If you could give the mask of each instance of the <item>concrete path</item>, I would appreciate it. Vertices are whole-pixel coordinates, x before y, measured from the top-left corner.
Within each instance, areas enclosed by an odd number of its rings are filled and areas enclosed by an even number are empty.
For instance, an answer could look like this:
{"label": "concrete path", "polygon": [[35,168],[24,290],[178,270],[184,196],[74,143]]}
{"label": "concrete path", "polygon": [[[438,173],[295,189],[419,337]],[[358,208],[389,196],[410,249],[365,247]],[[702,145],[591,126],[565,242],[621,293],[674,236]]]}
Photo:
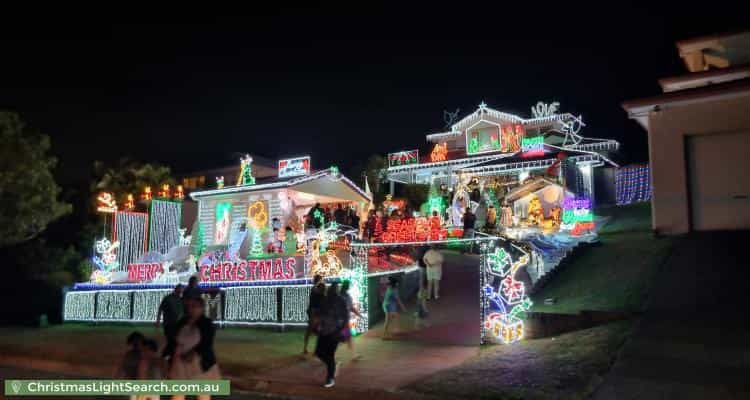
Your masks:
{"label": "concrete path", "polygon": [[[409,312],[401,314],[398,339],[391,341],[382,341],[382,323],[377,324],[365,335],[355,339],[355,347],[363,356],[361,360],[351,361],[351,354],[345,346],[338,347],[337,358],[342,364],[336,382],[337,387],[361,390],[374,389],[392,391],[444,369],[453,367],[478,354],[480,337],[478,257],[473,255],[465,256],[447,252],[439,300],[428,302],[430,327],[419,330],[414,330],[414,305],[409,306]],[[317,358],[308,358],[292,366],[255,377],[255,379],[318,386],[324,382],[325,368]]]}
{"label": "concrete path", "polygon": [[680,239],[669,259],[659,273],[657,284],[647,304],[647,311],[630,339],[623,348],[613,368],[593,396],[594,400],[607,399],[750,399],[750,327],[747,320],[747,305],[750,300],[750,267],[747,256],[750,244],[748,231],[727,233],[697,234]]}

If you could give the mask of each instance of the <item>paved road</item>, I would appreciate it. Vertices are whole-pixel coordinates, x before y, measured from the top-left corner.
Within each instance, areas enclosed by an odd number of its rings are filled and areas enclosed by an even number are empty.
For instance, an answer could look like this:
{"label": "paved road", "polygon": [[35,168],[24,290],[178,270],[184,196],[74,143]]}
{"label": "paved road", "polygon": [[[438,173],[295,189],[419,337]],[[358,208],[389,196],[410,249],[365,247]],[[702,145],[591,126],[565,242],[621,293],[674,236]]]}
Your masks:
{"label": "paved road", "polygon": [[[67,375],[43,371],[0,366],[0,376],[3,380],[16,379],[90,379],[86,377]],[[266,399],[269,397],[260,396],[244,393],[237,393],[230,396],[216,396],[215,399],[257,400],[262,399]],[[42,397],[46,399],[66,400],[81,399],[92,399],[92,397]],[[127,397],[106,397],[106,399],[111,399],[115,400],[122,399],[127,399]],[[14,397],[18,399],[33,399],[33,397]],[[168,396],[163,396],[162,399],[168,399]],[[0,400],[4,396],[0,392]]]}
{"label": "paved road", "polygon": [[[373,327],[364,336],[355,339],[357,348],[364,358],[353,362],[346,346],[340,346],[336,358],[343,363],[336,381],[337,387],[356,390],[375,389],[393,391],[440,371],[458,365],[479,353],[480,329],[478,255],[463,256],[453,252],[446,252],[439,300],[430,302],[428,306],[430,313],[428,320],[431,325],[427,329],[414,329],[413,303],[409,311],[400,315],[398,340],[382,341],[382,322]],[[253,377],[273,382],[285,382],[319,387],[325,379],[324,365],[314,357],[287,367]]]}
{"label": "paved road", "polygon": [[660,273],[654,290],[647,304],[647,311],[628,342],[624,347],[612,370],[593,397],[595,400],[612,399],[750,399],[750,342],[750,328],[747,324],[747,304],[750,298],[750,269],[747,260],[747,252],[750,245],[750,232],[725,233],[697,234],[681,239]]}

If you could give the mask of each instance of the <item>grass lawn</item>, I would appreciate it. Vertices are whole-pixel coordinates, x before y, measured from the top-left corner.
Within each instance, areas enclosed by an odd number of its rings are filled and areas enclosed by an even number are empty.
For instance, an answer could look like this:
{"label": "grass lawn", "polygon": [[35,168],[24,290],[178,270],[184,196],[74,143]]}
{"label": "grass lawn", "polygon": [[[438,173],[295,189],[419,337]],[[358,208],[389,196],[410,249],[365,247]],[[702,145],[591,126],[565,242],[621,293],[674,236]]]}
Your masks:
{"label": "grass lawn", "polygon": [[[577,313],[582,310],[617,311],[641,311],[650,289],[654,284],[655,274],[669,255],[675,239],[671,238],[655,238],[650,231],[650,206],[649,203],[597,210],[597,214],[611,217],[610,222],[599,231],[600,245],[589,247],[579,252],[574,260],[557,273],[539,292],[532,296],[534,304],[532,312]],[[548,298],[557,299],[554,305],[545,305],[544,300]]]}
{"label": "grass lawn", "polygon": [[[156,338],[163,345],[163,335],[151,325],[132,326],[99,324],[95,328],[88,324],[64,324],[42,329],[36,328],[0,328],[0,354],[10,357],[14,356],[63,361],[76,365],[94,366],[104,376],[109,376],[125,350],[125,338],[131,331],[138,330],[148,337]],[[304,331],[294,330],[280,333],[269,329],[231,328],[217,328],[215,347],[222,371],[228,375],[237,377],[257,372],[261,370],[285,365],[295,362],[301,351]],[[314,339],[310,347],[314,347]]]}
{"label": "grass lawn", "polygon": [[433,375],[426,379],[409,386],[409,390],[445,398],[498,399],[573,399],[584,398],[590,394],[610,367],[620,346],[629,335],[632,327],[632,321],[620,321],[605,325],[565,334],[552,338],[528,340],[510,345],[488,346],[483,347],[480,355],[454,368]]}

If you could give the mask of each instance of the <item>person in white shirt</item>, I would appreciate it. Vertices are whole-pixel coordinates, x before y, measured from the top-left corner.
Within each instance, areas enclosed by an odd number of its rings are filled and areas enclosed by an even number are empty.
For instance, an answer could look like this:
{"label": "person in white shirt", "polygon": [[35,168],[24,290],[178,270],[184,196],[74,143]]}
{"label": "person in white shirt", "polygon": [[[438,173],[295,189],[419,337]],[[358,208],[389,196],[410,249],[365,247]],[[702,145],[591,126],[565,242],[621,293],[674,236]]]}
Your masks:
{"label": "person in white shirt", "polygon": [[427,297],[430,298],[439,299],[439,285],[442,275],[443,256],[438,250],[436,245],[432,245],[423,257],[423,260],[426,265],[427,289]]}

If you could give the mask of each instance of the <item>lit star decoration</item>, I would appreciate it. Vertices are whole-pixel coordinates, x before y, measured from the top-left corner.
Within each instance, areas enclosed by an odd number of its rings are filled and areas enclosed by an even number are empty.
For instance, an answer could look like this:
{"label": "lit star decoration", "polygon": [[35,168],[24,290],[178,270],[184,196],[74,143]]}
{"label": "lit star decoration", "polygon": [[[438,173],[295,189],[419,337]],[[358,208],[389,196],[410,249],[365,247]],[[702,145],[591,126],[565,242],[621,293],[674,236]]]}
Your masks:
{"label": "lit star decoration", "polygon": [[[526,296],[524,284],[514,278],[515,273],[529,261],[529,255],[524,253],[514,262],[511,256],[504,248],[501,247],[486,255],[485,268],[488,278],[488,282],[483,288],[484,309],[488,310],[483,323],[485,333],[506,344],[521,340],[524,334],[524,324],[523,319],[525,314],[532,306],[531,300]],[[502,278],[496,288],[496,278]]]}
{"label": "lit star decoration", "polygon": [[113,213],[117,212],[117,205],[115,200],[112,194],[107,192],[103,192],[98,195],[97,199],[98,203],[97,211],[104,213]]}

